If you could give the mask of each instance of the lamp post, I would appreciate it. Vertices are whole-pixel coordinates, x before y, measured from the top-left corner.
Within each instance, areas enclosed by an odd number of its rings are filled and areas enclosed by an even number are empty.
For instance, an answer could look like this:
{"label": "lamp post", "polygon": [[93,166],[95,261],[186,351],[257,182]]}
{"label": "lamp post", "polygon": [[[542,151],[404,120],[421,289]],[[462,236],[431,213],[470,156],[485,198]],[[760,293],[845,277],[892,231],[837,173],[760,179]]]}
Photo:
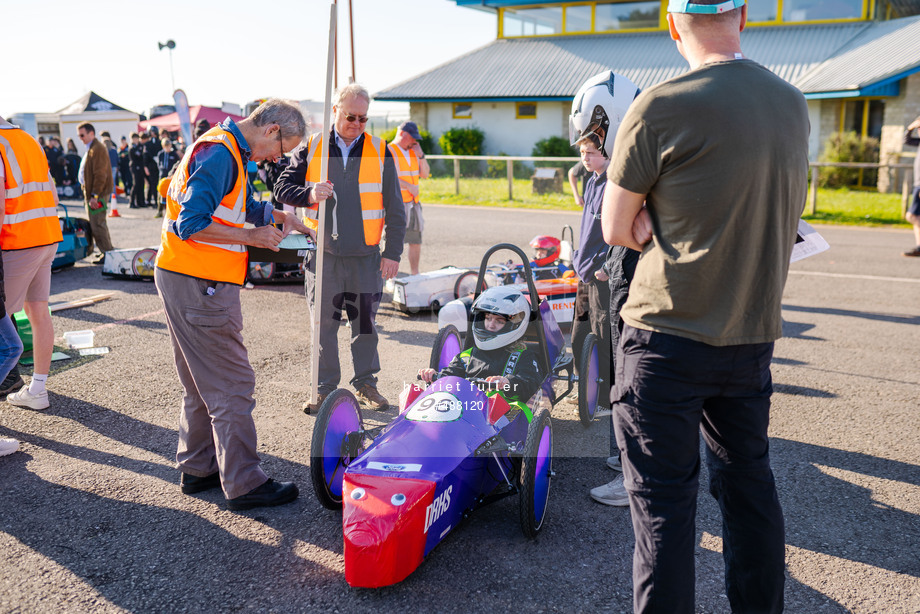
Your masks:
{"label": "lamp post", "polygon": [[169,50],[170,68],[171,77],[172,85],[172,90],[175,91],[175,85],[173,67],[172,55],[172,51],[176,45],[175,40],[170,39],[165,43],[159,43],[158,41],[159,50],[161,50],[165,47]]}

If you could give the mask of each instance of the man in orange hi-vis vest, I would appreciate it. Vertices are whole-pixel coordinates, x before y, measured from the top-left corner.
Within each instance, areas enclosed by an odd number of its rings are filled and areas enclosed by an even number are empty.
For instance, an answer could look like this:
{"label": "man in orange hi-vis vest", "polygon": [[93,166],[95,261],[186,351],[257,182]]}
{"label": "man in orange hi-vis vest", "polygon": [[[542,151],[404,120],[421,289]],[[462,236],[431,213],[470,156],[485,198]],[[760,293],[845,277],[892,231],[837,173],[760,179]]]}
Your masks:
{"label": "man in orange hi-vis vest", "polygon": [[405,242],[408,246],[408,257],[411,275],[416,275],[420,273],[419,269],[421,240],[424,224],[422,216],[422,209],[419,197],[419,179],[428,179],[430,168],[419,143],[421,138],[417,125],[409,120],[400,125],[393,141],[389,146],[396,162],[402,197],[406,210],[407,221]]}
{"label": "man in orange hi-vis vest", "polygon": [[[3,318],[24,308],[33,331],[33,350],[34,368],[32,380],[27,389],[17,370],[0,373],[6,378],[0,391],[11,405],[38,410],[49,408],[49,402],[45,384],[50,368],[54,337],[52,322],[48,307],[51,279],[51,265],[62,235],[56,209],[58,200],[44,152],[32,136],[0,117],[0,208],[3,214],[0,241],[5,279],[1,276],[6,292]],[[10,367],[15,367],[18,354]]]}
{"label": "man in orange hi-vis vest", "polygon": [[[297,104],[270,98],[245,119],[237,122],[228,118],[204,134],[187,150],[170,183],[155,273],[156,286],[163,302],[179,378],[185,391],[179,425],[178,465],[182,493],[192,494],[221,486],[231,510],[284,504],[296,499],[299,491],[293,482],[274,482],[262,471],[256,448],[256,432],[253,420],[255,377],[243,343],[240,291],[247,275],[247,244],[277,251],[280,240],[294,229],[315,236],[293,213],[274,210],[271,203],[254,201],[247,179],[246,162],[278,158],[302,141],[307,127]],[[283,224],[281,231],[271,223]],[[243,227],[246,221],[256,227]]]}
{"label": "man in orange hi-vis vest", "polygon": [[[322,300],[319,317],[318,404],[339,385],[340,375],[337,334],[345,312],[351,328],[351,351],[355,376],[351,381],[359,401],[378,410],[385,410],[390,405],[377,389],[376,375],[380,370],[375,316],[382,295],[383,281],[396,275],[402,250],[406,222],[404,206],[393,156],[383,140],[365,133],[370,97],[366,89],[355,83],[337,91],[334,107],[334,126],[329,135],[314,134],[292,153],[290,164],[280,176],[274,188],[275,198],[282,204],[306,208],[305,220],[315,228],[318,224],[318,203],[326,199],[325,236],[319,241],[323,249]],[[314,310],[316,274],[314,257],[306,266],[305,291],[310,308]],[[323,148],[328,147],[328,181],[320,184],[320,170]],[[386,239],[382,254],[379,246],[385,227]],[[308,413],[316,408],[309,402],[305,408]]]}

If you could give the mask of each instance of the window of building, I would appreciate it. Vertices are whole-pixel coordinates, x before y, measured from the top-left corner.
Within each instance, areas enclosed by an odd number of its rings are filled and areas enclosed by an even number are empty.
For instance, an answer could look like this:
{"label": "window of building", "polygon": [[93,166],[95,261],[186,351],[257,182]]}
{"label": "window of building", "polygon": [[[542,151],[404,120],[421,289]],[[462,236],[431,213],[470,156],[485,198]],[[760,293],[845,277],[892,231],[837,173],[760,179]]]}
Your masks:
{"label": "window of building", "polygon": [[778,13],[778,0],[752,0],[748,5],[748,22],[773,22],[777,20]]}
{"label": "window of building", "polygon": [[859,19],[863,13],[863,0],[783,0],[783,22],[796,22],[845,19]]}
{"label": "window of building", "polygon": [[[884,119],[885,101],[881,99],[862,98],[842,101],[840,132],[854,132],[858,135],[877,139],[881,138],[882,128]],[[877,185],[877,171],[873,169],[860,169],[858,179],[855,184],[859,187],[873,187]]]}
{"label": "window of building", "polygon": [[532,8],[512,9],[508,8],[502,9],[502,35],[506,37],[535,36],[558,34],[562,33],[562,27],[563,7],[534,7]]}
{"label": "window of building", "polygon": [[457,102],[453,104],[453,111],[452,115],[454,119],[470,119],[472,116],[472,103],[468,102]]}
{"label": "window of building", "polygon": [[565,7],[565,33],[578,33],[591,32],[592,28],[592,5],[588,4],[570,5]]}
{"label": "window of building", "polygon": [[537,115],[537,102],[516,102],[516,119],[536,119]]}
{"label": "window of building", "polygon": [[595,32],[636,29],[655,28],[660,27],[660,11],[661,3],[657,0],[650,1],[597,4],[595,8]]}

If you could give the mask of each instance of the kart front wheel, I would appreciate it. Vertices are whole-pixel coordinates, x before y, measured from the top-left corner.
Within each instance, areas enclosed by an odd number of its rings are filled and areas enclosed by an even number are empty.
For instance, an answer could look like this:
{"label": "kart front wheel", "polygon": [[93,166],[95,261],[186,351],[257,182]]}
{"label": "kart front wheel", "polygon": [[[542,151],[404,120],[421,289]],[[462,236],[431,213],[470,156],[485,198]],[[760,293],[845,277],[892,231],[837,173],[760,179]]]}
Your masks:
{"label": "kart front wheel", "polygon": [[321,405],[317,415],[312,434],[310,457],[311,478],[315,494],[320,503],[328,509],[340,509],[342,505],[343,478],[345,469],[364,450],[364,428],[358,402],[352,393],[345,389],[337,389],[328,396]]}
{"label": "kart front wheel", "polygon": [[460,335],[458,330],[453,324],[448,324],[437,333],[430,357],[429,367],[438,371],[446,367],[456,355],[460,353],[462,349],[462,345]]}
{"label": "kart front wheel", "polygon": [[529,424],[521,467],[520,510],[521,527],[525,537],[535,538],[542,528],[545,520],[551,482],[553,476],[552,465],[553,447],[551,419],[548,410],[542,409]]}
{"label": "kart front wheel", "polygon": [[585,337],[582,346],[581,355],[578,365],[579,369],[578,390],[578,405],[580,421],[584,427],[589,427],[594,419],[600,398],[601,382],[598,341],[596,336],[592,333],[588,333]]}

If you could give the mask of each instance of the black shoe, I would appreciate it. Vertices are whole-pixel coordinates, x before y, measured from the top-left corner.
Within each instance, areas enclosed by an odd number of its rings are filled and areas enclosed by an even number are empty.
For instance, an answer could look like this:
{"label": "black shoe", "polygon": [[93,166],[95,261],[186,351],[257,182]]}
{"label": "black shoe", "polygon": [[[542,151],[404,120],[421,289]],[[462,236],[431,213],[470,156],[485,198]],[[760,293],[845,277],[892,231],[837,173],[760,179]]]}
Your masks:
{"label": "black shoe", "polygon": [[183,473],[181,474],[180,483],[180,489],[183,494],[192,494],[216,488],[221,486],[219,474],[216,472],[210,475],[201,477]]}
{"label": "black shoe", "polygon": [[235,511],[267,506],[276,506],[292,502],[298,497],[299,493],[297,486],[292,482],[276,482],[269,478],[265,483],[255,488],[246,494],[227,500],[228,508]]}
{"label": "black shoe", "polygon": [[12,373],[5,378],[0,386],[0,398],[4,398],[8,395],[23,388],[25,384],[18,372],[14,374]]}
{"label": "black shoe", "polygon": [[104,264],[105,258],[105,254],[103,253],[91,261],[91,264],[98,265],[100,265]]}

